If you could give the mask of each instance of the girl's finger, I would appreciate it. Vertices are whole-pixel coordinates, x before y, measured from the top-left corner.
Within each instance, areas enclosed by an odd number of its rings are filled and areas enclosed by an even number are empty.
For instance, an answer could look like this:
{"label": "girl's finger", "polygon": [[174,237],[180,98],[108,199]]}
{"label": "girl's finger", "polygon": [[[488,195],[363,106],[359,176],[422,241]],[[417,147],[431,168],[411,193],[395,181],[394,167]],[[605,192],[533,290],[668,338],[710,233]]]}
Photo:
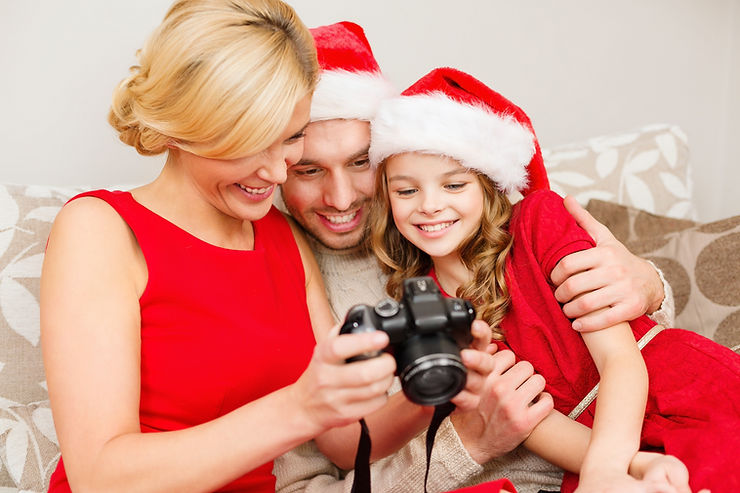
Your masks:
{"label": "girl's finger", "polygon": [[473,349],[485,351],[491,342],[492,333],[489,325],[485,322],[481,320],[474,320],[471,326],[471,335],[473,336],[473,340],[470,346]]}

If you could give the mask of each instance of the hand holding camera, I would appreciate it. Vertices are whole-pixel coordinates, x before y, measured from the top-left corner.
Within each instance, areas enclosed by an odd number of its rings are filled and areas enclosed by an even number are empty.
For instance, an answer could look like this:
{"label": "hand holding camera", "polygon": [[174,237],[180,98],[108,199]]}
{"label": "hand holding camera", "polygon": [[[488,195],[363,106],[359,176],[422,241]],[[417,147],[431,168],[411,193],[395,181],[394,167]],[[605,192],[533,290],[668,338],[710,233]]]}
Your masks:
{"label": "hand holding camera", "polygon": [[[460,350],[468,346],[472,340],[470,328],[475,316],[475,310],[470,302],[457,298],[444,298],[431,277],[417,277],[404,280],[402,300],[398,302],[390,298],[382,300],[375,306],[357,305],[350,309],[340,330],[340,334],[367,332],[379,330],[387,333],[390,344],[383,350],[393,354],[397,364],[396,373],[400,378],[404,393],[411,401],[421,405],[432,406],[448,402],[465,387],[467,372],[460,357]],[[347,362],[375,357],[378,353],[351,357]]]}

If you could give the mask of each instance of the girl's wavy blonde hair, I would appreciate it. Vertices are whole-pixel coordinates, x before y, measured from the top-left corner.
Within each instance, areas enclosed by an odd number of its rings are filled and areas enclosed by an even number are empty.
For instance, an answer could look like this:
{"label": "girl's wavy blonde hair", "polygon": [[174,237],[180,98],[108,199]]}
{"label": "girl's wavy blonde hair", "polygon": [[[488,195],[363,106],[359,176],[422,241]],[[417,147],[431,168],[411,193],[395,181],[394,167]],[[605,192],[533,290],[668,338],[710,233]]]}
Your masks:
{"label": "girl's wavy blonde hair", "polygon": [[[505,261],[512,245],[512,235],[507,231],[513,205],[486,175],[475,173],[483,190],[483,210],[479,228],[463,241],[459,249],[461,259],[466,267],[473,273],[472,280],[458,289],[454,296],[470,300],[476,308],[477,316],[491,326],[494,339],[503,340],[505,335],[499,325],[509,308],[510,296],[505,280]],[[401,235],[393,220],[385,171],[387,159],[378,165],[376,177],[376,192],[369,213],[370,246],[377,257],[382,269],[389,277],[386,286],[387,293],[398,300],[402,296],[402,281],[409,277],[428,275],[433,263],[430,257]]]}
{"label": "girl's wavy blonde hair", "polygon": [[313,91],[318,78],[318,64],[312,35],[291,7],[279,0],[178,0],[171,6],[163,21],[137,55],[139,63],[131,68],[131,74],[115,89],[108,120],[119,133],[120,140],[134,147],[141,155],[161,154],[171,145],[204,157],[227,159],[253,154],[267,148],[284,130],[292,116],[296,103]]}

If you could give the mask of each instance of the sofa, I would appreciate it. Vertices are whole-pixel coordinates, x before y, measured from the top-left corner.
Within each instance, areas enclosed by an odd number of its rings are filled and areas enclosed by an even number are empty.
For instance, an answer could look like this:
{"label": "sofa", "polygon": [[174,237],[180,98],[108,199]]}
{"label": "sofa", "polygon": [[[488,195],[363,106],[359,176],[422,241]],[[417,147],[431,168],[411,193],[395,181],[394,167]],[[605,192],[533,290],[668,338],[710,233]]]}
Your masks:
{"label": "sofa", "polygon": [[[677,326],[694,330],[736,350],[740,340],[740,215],[707,224],[699,224],[695,221],[687,140],[680,128],[670,125],[652,125],[628,131],[543,150],[552,188],[562,195],[572,194],[615,233],[633,252],[651,260],[662,269],[673,290],[676,303]],[[45,244],[54,217],[66,200],[85,188],[13,184],[0,184],[0,493],[46,491],[49,478],[60,456],[48,400],[40,347],[39,310],[39,280]]]}

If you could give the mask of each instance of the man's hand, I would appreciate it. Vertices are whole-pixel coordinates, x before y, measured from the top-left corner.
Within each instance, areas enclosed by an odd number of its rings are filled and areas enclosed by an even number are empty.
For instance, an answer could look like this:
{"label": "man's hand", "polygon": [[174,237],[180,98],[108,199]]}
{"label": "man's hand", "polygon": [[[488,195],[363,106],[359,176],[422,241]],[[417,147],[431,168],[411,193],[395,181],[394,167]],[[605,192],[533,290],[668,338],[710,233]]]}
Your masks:
{"label": "man's hand", "polygon": [[607,228],[596,220],[571,197],[566,197],[563,204],[576,221],[596,241],[596,247],[566,256],[556,265],[551,274],[551,280],[557,286],[555,297],[563,306],[564,314],[574,320],[573,329],[586,332],[606,328],[620,322],[632,320],[646,313],[651,313],[660,308],[664,295],[662,282],[656,270],[647,261],[632,254],[612,234]]}
{"label": "man's hand", "polygon": [[476,408],[456,411],[450,418],[463,444],[473,459],[480,464],[487,462],[512,450],[528,436],[534,428],[553,408],[552,396],[543,392],[545,384],[543,376],[534,373],[532,365],[527,362],[515,363],[515,356],[511,351],[505,350],[491,354],[481,351],[466,351],[462,353],[463,361],[468,368],[481,368],[477,373],[481,374],[490,368],[486,378],[480,381],[480,388],[476,389],[479,399]]}

